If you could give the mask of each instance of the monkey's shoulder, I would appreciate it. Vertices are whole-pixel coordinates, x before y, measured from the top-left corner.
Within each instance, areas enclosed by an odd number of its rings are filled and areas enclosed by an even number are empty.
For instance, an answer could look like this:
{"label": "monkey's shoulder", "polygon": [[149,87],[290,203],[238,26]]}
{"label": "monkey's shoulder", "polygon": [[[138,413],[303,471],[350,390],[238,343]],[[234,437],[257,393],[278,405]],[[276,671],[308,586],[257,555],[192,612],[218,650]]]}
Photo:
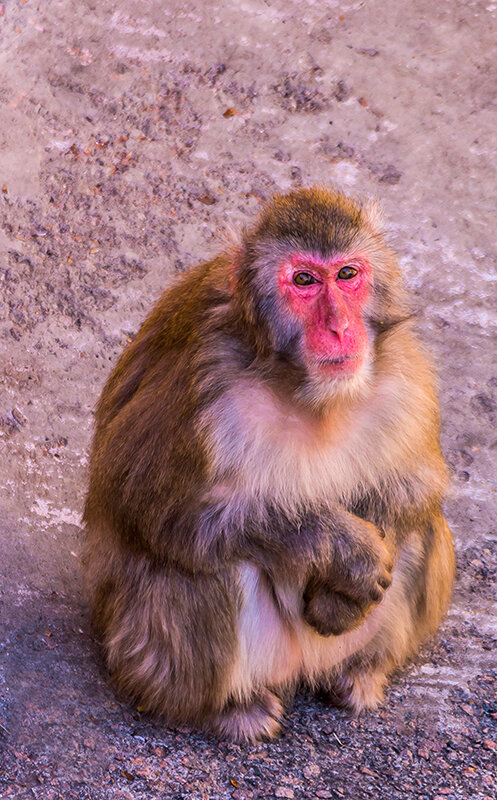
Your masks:
{"label": "monkey's shoulder", "polygon": [[229,279],[228,275],[229,263],[226,257],[220,256],[212,261],[204,262],[174,278],[151,312],[137,335],[137,341],[145,340],[154,348],[161,352],[183,348],[193,341],[198,343],[212,326],[213,312],[229,300]]}
{"label": "monkey's shoulder", "polygon": [[200,382],[200,368],[207,351],[219,359],[212,342],[220,338],[218,333],[220,312],[229,299],[226,258],[220,257],[210,262],[205,262],[177,277],[160,298],[140,328],[135,338],[121,355],[103,390],[97,409],[97,421],[104,423],[114,418],[132,400],[136,403],[138,393],[147,395],[143,402],[161,405],[162,416],[170,416],[175,403],[170,401],[180,395],[184,399],[192,392],[197,374]]}

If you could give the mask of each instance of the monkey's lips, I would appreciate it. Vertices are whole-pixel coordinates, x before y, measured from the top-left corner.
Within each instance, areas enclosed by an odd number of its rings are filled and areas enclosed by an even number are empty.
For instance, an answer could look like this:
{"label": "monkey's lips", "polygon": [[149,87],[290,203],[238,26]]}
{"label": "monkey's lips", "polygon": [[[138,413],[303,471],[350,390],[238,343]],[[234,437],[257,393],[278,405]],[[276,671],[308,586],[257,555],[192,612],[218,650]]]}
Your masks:
{"label": "monkey's lips", "polygon": [[332,358],[319,359],[318,368],[320,371],[335,377],[341,375],[346,376],[355,373],[361,362],[361,357],[356,354],[352,354],[348,355],[343,355]]}

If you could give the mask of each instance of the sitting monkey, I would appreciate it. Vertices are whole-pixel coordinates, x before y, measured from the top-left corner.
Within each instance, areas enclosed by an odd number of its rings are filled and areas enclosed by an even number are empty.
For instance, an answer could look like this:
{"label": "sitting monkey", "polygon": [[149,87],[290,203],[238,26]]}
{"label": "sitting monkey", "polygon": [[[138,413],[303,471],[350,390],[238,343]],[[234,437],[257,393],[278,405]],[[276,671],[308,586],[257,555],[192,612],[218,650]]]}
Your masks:
{"label": "sitting monkey", "polygon": [[273,198],[237,247],[175,278],[116,365],[98,404],[89,491],[85,509],[87,574],[107,665],[117,688],[171,723],[191,723],[240,742],[278,734],[283,694],[303,680],[353,711],[375,706],[382,698],[387,675],[406,660],[439,623],[449,600],[455,568],[451,533],[440,508],[448,478],[439,445],[439,418],[431,368],[413,330],[396,259],[383,240],[376,208],[322,189],[304,189]]}

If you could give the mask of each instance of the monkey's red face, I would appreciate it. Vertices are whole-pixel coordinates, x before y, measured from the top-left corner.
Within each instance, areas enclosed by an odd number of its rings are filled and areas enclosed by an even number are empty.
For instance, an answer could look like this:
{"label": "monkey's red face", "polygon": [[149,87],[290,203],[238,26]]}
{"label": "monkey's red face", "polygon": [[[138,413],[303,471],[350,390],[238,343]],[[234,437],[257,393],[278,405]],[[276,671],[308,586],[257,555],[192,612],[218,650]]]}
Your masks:
{"label": "monkey's red face", "polygon": [[361,258],[339,255],[327,260],[304,254],[296,254],[283,264],[278,275],[278,286],[284,301],[303,327],[305,356],[308,366],[322,374],[335,378],[352,376],[363,363],[368,352],[369,343],[368,334],[364,321],[364,311],[371,289],[371,267]]}

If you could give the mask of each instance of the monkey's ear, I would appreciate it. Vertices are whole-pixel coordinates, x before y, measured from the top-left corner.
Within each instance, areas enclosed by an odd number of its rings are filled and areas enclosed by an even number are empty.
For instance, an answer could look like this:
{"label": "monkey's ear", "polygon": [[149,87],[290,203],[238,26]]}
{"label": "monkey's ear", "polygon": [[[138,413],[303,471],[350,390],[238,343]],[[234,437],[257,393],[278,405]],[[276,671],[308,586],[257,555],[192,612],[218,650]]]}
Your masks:
{"label": "monkey's ear", "polygon": [[366,200],[361,208],[361,215],[364,223],[378,233],[384,233],[386,230],[386,225],[383,210],[379,201],[374,199]]}

